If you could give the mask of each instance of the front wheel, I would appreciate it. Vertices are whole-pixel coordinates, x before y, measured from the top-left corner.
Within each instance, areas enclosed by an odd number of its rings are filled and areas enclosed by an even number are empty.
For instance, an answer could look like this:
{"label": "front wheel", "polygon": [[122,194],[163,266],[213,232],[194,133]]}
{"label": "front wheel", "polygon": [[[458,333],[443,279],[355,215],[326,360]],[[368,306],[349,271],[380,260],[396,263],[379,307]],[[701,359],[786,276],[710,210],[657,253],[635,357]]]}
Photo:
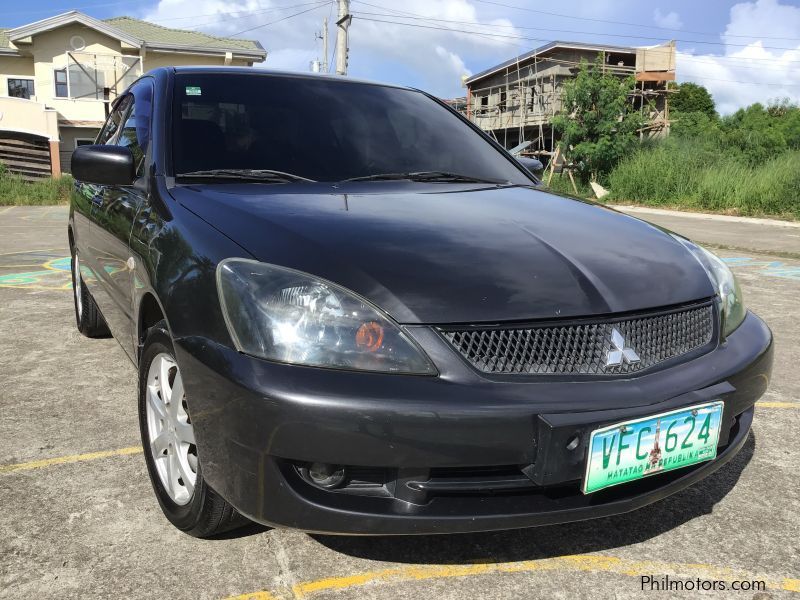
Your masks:
{"label": "front wheel", "polygon": [[139,419],[145,459],[152,484],[162,510],[169,521],[177,528],[196,537],[209,537],[245,525],[248,521],[210,487],[204,481],[182,378],[175,356],[171,339],[166,327],[166,322],[162,321],[149,330],[143,347],[139,370]]}

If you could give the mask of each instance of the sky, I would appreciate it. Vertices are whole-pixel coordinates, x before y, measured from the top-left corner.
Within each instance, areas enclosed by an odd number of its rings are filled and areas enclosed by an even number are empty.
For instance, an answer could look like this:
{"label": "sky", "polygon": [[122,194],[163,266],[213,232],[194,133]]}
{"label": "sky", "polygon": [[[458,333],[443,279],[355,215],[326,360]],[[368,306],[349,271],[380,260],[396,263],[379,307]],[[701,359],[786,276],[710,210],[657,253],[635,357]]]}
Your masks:
{"label": "sky", "polygon": [[[800,0],[756,0],[740,2],[721,0],[567,0],[551,3],[522,0],[351,0],[352,24],[350,30],[349,76],[414,86],[445,98],[465,95],[461,79],[553,40],[594,42],[607,44],[646,46],[672,39],[677,41],[677,81],[693,81],[709,88],[722,115],[752,103],[784,98],[800,103]],[[326,16],[330,22],[331,52],[335,46],[336,3],[324,0],[26,0],[25,4],[1,0],[0,27],[14,27],[74,8],[100,19],[127,14],[169,27],[200,30],[219,35],[257,39],[269,53],[263,68],[309,71],[309,62],[322,58],[322,43],[317,37]]]}

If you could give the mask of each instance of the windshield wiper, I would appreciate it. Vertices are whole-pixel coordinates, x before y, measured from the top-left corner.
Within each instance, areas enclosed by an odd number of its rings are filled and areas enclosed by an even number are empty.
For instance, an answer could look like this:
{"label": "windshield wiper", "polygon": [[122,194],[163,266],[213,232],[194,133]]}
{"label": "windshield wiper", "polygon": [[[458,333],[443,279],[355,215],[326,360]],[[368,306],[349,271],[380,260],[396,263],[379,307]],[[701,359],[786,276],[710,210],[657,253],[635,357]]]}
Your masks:
{"label": "windshield wiper", "polygon": [[275,170],[263,169],[214,169],[210,170],[203,170],[176,174],[177,178],[225,179],[248,180],[264,182],[284,183],[291,182],[314,182],[315,180],[284,172]]}
{"label": "windshield wiper", "polygon": [[355,181],[372,181],[405,180],[421,182],[452,182],[475,183],[507,184],[507,181],[472,176],[442,171],[421,171],[417,172],[385,173],[351,178],[342,180],[346,182]]}

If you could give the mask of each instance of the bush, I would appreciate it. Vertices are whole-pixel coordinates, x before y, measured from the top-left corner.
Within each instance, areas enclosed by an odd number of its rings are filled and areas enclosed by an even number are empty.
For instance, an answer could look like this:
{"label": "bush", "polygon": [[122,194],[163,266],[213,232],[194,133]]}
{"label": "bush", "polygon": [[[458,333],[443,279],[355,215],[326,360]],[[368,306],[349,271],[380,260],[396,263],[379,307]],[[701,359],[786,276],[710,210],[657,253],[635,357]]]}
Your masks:
{"label": "bush", "polygon": [[44,178],[33,181],[28,181],[17,175],[8,172],[4,165],[0,164],[0,206],[23,205],[52,205],[68,203],[70,191],[73,185],[73,178],[69,175],[65,175],[59,178]]}
{"label": "bush", "polygon": [[[746,215],[764,216],[769,215],[800,220],[800,107],[788,100],[775,101],[766,106],[756,103],[720,119],[709,106],[707,94],[692,95],[700,88],[684,84],[687,100],[674,115],[669,138],[662,140],[645,140],[618,162],[607,175],[598,172],[598,180],[611,190],[610,200]],[[568,180],[555,177],[550,187],[555,191],[574,195]],[[592,193],[581,185],[578,190],[579,196],[590,197]]]}

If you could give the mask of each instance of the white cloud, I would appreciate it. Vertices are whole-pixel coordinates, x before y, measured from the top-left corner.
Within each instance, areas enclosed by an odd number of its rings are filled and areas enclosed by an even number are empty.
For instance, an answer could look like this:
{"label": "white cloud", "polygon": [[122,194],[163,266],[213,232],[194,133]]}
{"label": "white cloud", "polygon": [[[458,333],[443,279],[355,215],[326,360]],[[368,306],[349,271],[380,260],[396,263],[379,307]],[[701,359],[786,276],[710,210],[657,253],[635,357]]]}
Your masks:
{"label": "white cloud", "polygon": [[[731,8],[730,21],[722,37],[726,45],[723,54],[706,54],[692,50],[677,52],[677,69],[679,80],[694,81],[707,87],[714,97],[719,113],[727,114],[755,102],[767,103],[770,99],[787,97],[800,103],[800,44],[796,41],[800,30],[800,8],[781,4],[776,0],[758,0],[736,4]],[[790,39],[771,39],[782,37]]]}
{"label": "white cloud", "polygon": [[[795,40],[800,36],[800,8],[791,5],[781,4],[776,0],[758,0],[754,2],[744,2],[734,5],[731,9],[731,19],[722,38],[728,42],[735,43],[743,43],[761,40],[763,35],[767,35],[771,38],[787,38]],[[774,46],[789,46],[786,40],[774,39],[765,45]],[[749,39],[744,39],[732,36],[749,36]]]}
{"label": "white cloud", "polygon": [[667,13],[664,13],[657,7],[654,12],[654,22],[660,27],[671,29],[680,29],[683,27],[683,23],[678,13],[674,11],[671,11]]}
{"label": "white cloud", "polygon": [[456,74],[456,76],[463,78],[472,75],[472,71],[469,70],[460,56],[448,50],[441,46],[436,46],[435,50],[437,55],[442,59],[444,59],[452,72]]}
{"label": "white cloud", "polygon": [[[467,0],[406,0],[400,7],[380,9],[357,3],[350,7],[355,16],[350,29],[350,74],[395,83],[412,83],[440,96],[449,97],[464,94],[460,79],[469,72],[464,62],[487,66],[529,49],[527,42],[521,46],[502,37],[424,28],[420,25],[466,30],[479,22],[481,31],[487,31],[486,23],[493,25],[491,30],[507,36],[521,35],[508,19],[479,18],[476,7]],[[170,27],[196,29],[217,35],[231,35],[260,24],[276,21],[270,25],[244,33],[240,37],[259,40],[269,54],[263,68],[307,71],[309,62],[321,57],[321,44],[313,35],[321,29],[323,17],[330,15],[330,51],[335,47],[335,10],[331,16],[329,4],[283,21],[278,19],[306,9],[300,5],[288,10],[285,0],[173,0],[160,0],[157,5],[141,14],[142,18]],[[401,12],[460,23],[434,23],[417,19],[401,19]],[[414,26],[370,20],[403,21]],[[188,19],[187,15],[206,15]]]}

